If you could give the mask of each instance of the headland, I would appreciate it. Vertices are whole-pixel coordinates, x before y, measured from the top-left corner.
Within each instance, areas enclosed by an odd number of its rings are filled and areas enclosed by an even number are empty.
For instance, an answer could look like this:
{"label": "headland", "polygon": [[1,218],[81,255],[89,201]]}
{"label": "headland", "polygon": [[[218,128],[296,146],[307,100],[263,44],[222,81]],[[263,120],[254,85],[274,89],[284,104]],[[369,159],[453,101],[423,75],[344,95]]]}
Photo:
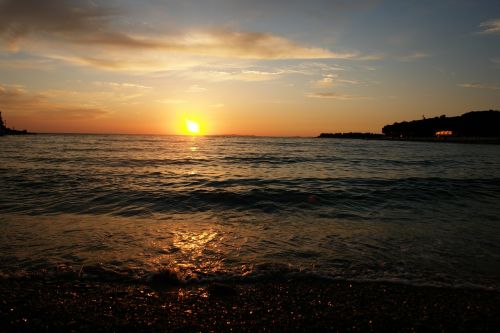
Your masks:
{"label": "headland", "polygon": [[3,121],[1,110],[0,112],[0,136],[7,135],[22,135],[33,134],[35,133],[31,133],[26,130],[20,130],[12,129],[7,127],[4,120]]}
{"label": "headland", "polygon": [[353,139],[405,141],[460,143],[500,144],[500,111],[492,110],[486,111],[472,111],[456,117],[448,117],[444,115],[432,118],[424,118],[419,120],[396,122],[391,125],[387,125],[382,128],[382,134],[376,133],[361,133],[357,132],[343,133],[321,133],[317,138],[330,138]]}

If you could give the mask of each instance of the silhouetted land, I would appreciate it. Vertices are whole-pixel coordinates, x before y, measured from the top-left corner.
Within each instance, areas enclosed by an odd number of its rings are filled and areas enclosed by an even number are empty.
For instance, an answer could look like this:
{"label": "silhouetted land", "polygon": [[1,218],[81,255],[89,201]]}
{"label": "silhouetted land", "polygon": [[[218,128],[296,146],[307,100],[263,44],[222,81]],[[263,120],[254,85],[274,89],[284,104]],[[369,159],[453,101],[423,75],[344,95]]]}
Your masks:
{"label": "silhouetted land", "polygon": [[81,281],[17,280],[2,280],[0,284],[0,331],[11,332],[31,331],[58,332],[78,331],[91,332],[131,331],[166,332],[221,332],[225,331],[248,332],[281,331],[314,332],[350,331],[401,332],[497,332],[500,327],[500,294],[496,291],[411,286],[399,284],[368,282],[364,283],[304,280],[280,280],[263,283],[245,284],[172,286],[168,288],[156,289],[149,285]]}
{"label": "silhouetted land", "polygon": [[487,111],[472,111],[456,117],[447,117],[443,115],[439,117],[429,118],[424,118],[420,120],[397,122],[391,125],[384,126],[382,130],[383,134],[367,133],[322,133],[317,137],[322,138],[372,139],[381,140],[404,140],[415,141],[438,142],[477,143],[483,143],[500,144],[500,111],[489,110]]}
{"label": "silhouetted land", "polygon": [[317,137],[322,138],[338,138],[357,139],[378,139],[386,137],[382,134],[368,133],[352,132],[348,132],[350,133],[322,133]]}
{"label": "silhouetted land", "polygon": [[26,130],[18,130],[7,128],[0,112],[0,136],[5,135],[21,135],[32,134],[34,133],[30,133]]}
{"label": "silhouetted land", "polygon": [[411,121],[397,122],[391,125],[387,125],[383,127],[382,131],[386,136],[394,138],[411,138],[434,137],[439,136],[439,132],[449,132],[442,136],[465,138],[471,138],[475,137],[488,138],[500,138],[500,111],[488,110],[490,111],[472,111],[456,117],[447,117],[443,115],[439,117]]}

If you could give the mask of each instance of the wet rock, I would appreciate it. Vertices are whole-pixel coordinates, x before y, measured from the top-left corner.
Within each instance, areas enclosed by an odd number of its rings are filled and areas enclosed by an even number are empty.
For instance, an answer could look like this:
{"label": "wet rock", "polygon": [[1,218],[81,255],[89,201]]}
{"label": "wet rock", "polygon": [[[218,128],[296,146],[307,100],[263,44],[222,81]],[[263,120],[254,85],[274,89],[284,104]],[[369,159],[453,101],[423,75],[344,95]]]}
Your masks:
{"label": "wet rock", "polygon": [[156,288],[164,288],[174,286],[178,286],[184,284],[184,281],[180,274],[177,270],[169,269],[163,269],[150,276],[149,281],[150,285]]}

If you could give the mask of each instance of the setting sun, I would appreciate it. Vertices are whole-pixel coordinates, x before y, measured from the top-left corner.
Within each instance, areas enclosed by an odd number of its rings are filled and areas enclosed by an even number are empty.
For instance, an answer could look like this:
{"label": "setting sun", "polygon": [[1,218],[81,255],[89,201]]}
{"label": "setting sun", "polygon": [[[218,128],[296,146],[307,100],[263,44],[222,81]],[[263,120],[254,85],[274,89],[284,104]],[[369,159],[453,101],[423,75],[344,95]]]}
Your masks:
{"label": "setting sun", "polygon": [[188,119],[186,119],[185,122],[187,131],[191,134],[196,135],[200,133],[200,127],[199,123]]}

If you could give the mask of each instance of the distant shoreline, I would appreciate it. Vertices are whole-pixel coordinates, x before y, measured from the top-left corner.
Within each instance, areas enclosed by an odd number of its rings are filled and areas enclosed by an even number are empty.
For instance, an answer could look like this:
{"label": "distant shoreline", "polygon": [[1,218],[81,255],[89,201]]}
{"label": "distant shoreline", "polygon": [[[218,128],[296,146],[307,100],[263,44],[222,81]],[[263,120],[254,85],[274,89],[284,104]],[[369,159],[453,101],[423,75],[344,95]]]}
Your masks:
{"label": "distant shoreline", "polygon": [[395,141],[402,142],[406,141],[413,142],[451,143],[472,144],[500,144],[500,138],[492,137],[494,138],[486,137],[451,137],[447,138],[425,137],[403,138],[384,137],[383,135],[377,136],[357,136],[359,137],[351,136],[331,136],[320,134],[322,135],[315,137],[322,139],[346,139],[365,140],[388,141]]}
{"label": "distant shoreline", "polygon": [[10,130],[1,134],[0,135],[1,136],[18,136],[31,135],[35,135],[38,133],[29,132],[25,130],[20,131],[18,130]]}

